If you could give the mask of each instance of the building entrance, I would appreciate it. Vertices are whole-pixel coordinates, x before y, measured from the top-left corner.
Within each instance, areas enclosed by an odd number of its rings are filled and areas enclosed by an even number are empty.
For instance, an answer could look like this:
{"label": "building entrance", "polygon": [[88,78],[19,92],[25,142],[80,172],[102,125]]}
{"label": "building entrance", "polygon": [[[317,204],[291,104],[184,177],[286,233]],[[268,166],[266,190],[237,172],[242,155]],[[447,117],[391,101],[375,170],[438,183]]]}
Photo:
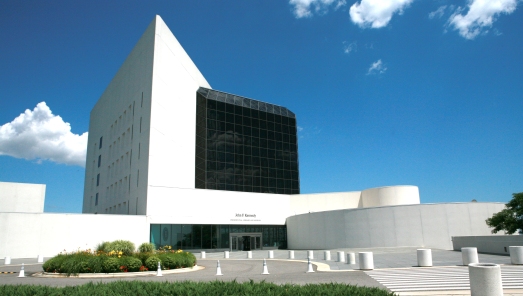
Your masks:
{"label": "building entrance", "polygon": [[258,250],[262,249],[262,233],[230,233],[230,251],[245,251]]}

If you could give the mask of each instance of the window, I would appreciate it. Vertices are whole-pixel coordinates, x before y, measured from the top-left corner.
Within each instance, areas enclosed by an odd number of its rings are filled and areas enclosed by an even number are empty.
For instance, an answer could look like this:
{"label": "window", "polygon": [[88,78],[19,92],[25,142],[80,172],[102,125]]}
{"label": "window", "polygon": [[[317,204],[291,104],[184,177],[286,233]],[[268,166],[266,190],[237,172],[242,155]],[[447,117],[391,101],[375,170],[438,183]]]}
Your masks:
{"label": "window", "polygon": [[96,184],[98,184],[95,186],[99,186],[100,180],[100,174],[97,174],[97,180]]}
{"label": "window", "polygon": [[103,137],[100,137],[99,145],[99,149],[103,148],[102,147],[102,143]]}
{"label": "window", "polygon": [[96,193],[95,200],[95,206],[99,205],[98,204],[98,199],[99,195],[100,194]]}
{"label": "window", "polygon": [[99,155],[98,160],[98,167],[100,167],[101,163],[101,155]]}

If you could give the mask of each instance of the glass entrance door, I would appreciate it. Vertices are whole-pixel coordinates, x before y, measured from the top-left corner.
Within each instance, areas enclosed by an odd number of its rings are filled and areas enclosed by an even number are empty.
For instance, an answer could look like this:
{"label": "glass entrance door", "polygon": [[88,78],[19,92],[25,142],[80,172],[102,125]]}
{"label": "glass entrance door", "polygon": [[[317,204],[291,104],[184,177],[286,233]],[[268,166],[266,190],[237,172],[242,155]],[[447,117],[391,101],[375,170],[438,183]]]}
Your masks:
{"label": "glass entrance door", "polygon": [[230,241],[231,251],[245,251],[258,250],[262,249],[262,233],[230,233]]}

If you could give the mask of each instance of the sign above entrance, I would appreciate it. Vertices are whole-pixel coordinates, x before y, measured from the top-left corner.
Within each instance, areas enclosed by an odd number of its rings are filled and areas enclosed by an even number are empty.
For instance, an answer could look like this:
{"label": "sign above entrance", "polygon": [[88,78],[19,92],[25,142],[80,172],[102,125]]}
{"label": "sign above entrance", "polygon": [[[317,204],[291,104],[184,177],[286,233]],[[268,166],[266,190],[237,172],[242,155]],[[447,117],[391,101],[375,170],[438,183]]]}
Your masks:
{"label": "sign above entrance", "polygon": [[235,215],[233,219],[230,219],[230,221],[261,221],[261,219],[257,218],[257,215],[255,214],[239,213],[235,213]]}

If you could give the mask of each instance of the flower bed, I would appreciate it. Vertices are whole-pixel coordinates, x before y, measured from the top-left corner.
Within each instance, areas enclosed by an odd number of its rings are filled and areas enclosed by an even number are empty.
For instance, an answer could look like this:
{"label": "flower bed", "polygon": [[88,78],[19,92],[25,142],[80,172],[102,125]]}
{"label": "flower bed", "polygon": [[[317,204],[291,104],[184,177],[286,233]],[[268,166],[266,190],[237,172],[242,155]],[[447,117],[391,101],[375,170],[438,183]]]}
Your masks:
{"label": "flower bed", "polygon": [[80,250],[68,253],[66,252],[61,253],[45,262],[42,267],[45,272],[60,273],[64,273],[69,276],[81,273],[109,273],[126,272],[157,271],[159,261],[163,270],[192,267],[196,264],[196,257],[191,253],[180,250],[172,250],[172,246],[167,246],[163,247],[158,250],[151,249],[149,242],[149,247],[142,248],[143,244],[140,247],[138,252],[134,251],[134,244],[127,242],[123,245],[126,250],[115,248],[119,244],[103,243],[98,246],[97,250]]}

